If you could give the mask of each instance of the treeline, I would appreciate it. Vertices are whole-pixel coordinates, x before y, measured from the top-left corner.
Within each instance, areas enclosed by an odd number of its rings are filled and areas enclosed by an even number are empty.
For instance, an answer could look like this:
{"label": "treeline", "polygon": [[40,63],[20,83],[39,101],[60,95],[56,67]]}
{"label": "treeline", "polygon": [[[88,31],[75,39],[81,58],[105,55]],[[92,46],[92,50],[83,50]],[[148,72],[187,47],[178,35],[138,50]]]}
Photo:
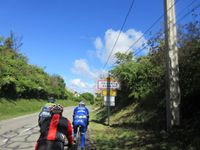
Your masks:
{"label": "treeline", "polygon": [[86,92],[81,94],[77,96],[74,96],[72,99],[72,100],[77,102],[77,103],[81,101],[86,102],[84,103],[93,105],[95,101],[94,100],[94,95],[88,92]]}
{"label": "treeline", "polygon": [[[151,121],[152,125],[159,125],[163,129],[165,124],[166,118],[166,106],[165,93],[166,85],[165,74],[166,70],[165,57],[165,49],[164,34],[161,30],[157,35],[149,40],[148,44],[150,48],[150,51],[148,55],[134,58],[132,52],[127,53],[129,54],[119,53],[116,54],[117,61],[116,62],[116,66],[110,71],[111,75],[121,82],[121,88],[118,93],[115,110],[119,108],[120,109],[130,104],[130,103],[134,103],[138,105],[139,109],[145,113],[149,112],[149,116],[146,122]],[[178,31],[178,38],[179,60],[180,77],[181,99],[181,125],[192,126],[193,124],[193,128],[199,129],[198,125],[200,125],[199,118],[200,120],[200,104],[198,100],[200,96],[200,23],[199,19],[193,19],[195,20],[183,26],[179,26]],[[152,123],[153,118],[157,118],[153,121]],[[155,124],[155,120],[157,123]]]}
{"label": "treeline", "polygon": [[64,81],[62,77],[58,75],[50,75],[45,72],[44,69],[34,65],[28,64],[28,58],[20,53],[18,52],[18,48],[20,48],[15,45],[21,45],[17,43],[16,42],[13,34],[11,34],[11,36],[7,38],[0,37],[0,97],[11,98],[11,99],[22,98],[40,98],[45,99],[50,96],[52,96],[56,98],[61,98],[63,99],[68,97],[71,93],[66,90]]}

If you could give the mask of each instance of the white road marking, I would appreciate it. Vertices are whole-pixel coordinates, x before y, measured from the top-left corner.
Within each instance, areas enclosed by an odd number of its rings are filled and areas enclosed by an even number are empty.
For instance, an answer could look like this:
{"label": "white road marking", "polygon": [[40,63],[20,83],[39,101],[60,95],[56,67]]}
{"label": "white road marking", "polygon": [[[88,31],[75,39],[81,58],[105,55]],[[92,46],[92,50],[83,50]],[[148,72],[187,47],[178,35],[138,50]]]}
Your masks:
{"label": "white road marking", "polygon": [[3,141],[5,144],[8,140],[9,139],[4,139]]}
{"label": "white road marking", "polygon": [[29,128],[26,129],[21,132],[20,131],[20,135],[23,133],[28,131],[38,126],[38,124],[35,124],[33,127]]}
{"label": "white road marking", "polygon": [[31,128],[28,128],[26,129],[21,132],[20,132],[19,136],[20,135],[25,132],[29,131]]}

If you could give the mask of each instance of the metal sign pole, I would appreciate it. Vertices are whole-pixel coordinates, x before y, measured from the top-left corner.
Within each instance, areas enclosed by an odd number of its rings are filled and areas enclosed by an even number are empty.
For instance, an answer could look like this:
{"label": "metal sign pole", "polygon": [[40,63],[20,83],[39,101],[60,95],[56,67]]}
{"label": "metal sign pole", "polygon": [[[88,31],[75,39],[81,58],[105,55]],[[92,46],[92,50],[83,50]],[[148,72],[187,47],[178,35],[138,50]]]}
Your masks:
{"label": "metal sign pole", "polygon": [[110,126],[110,80],[111,82],[110,73],[107,79],[107,96],[106,100],[107,106],[108,120],[108,126]]}

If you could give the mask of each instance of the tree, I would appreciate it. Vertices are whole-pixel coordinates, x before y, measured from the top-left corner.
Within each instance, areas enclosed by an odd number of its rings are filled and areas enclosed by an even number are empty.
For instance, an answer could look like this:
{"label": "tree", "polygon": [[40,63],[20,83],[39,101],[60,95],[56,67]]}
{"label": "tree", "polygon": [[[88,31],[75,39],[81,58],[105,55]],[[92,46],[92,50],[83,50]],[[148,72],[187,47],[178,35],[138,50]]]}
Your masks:
{"label": "tree", "polygon": [[33,65],[28,64],[28,58],[26,57],[22,54],[18,52],[18,48],[20,47],[20,44],[15,44],[16,42],[13,34],[11,34],[11,36],[7,38],[0,38],[0,56],[1,54],[0,61],[0,97],[19,98],[45,98],[45,99],[49,96],[53,96],[56,98],[66,98],[68,94],[66,91],[65,86],[64,80],[61,76],[57,75],[52,75],[52,76],[46,73],[43,68]]}
{"label": "tree", "polygon": [[134,60],[133,59],[133,53],[134,52],[130,51],[126,54],[126,53],[117,52],[115,55],[116,59],[117,59],[115,63],[118,64],[120,64]]}
{"label": "tree", "polygon": [[82,97],[91,104],[94,104],[94,97],[91,93],[87,92],[86,93],[82,93],[80,96]]}

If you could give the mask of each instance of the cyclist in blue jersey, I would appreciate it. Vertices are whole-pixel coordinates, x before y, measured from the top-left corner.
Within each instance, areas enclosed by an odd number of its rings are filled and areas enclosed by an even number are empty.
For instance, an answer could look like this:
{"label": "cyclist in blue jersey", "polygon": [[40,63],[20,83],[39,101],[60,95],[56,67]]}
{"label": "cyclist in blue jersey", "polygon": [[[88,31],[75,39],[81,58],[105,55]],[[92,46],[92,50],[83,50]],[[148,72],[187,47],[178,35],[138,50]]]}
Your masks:
{"label": "cyclist in blue jersey", "polygon": [[80,127],[81,139],[81,148],[83,149],[85,145],[85,136],[87,129],[88,124],[89,126],[89,111],[87,107],[86,107],[84,102],[82,101],[81,101],[78,106],[74,109],[73,118],[73,128],[74,134],[74,138],[75,140],[77,135],[77,131],[78,127]]}

